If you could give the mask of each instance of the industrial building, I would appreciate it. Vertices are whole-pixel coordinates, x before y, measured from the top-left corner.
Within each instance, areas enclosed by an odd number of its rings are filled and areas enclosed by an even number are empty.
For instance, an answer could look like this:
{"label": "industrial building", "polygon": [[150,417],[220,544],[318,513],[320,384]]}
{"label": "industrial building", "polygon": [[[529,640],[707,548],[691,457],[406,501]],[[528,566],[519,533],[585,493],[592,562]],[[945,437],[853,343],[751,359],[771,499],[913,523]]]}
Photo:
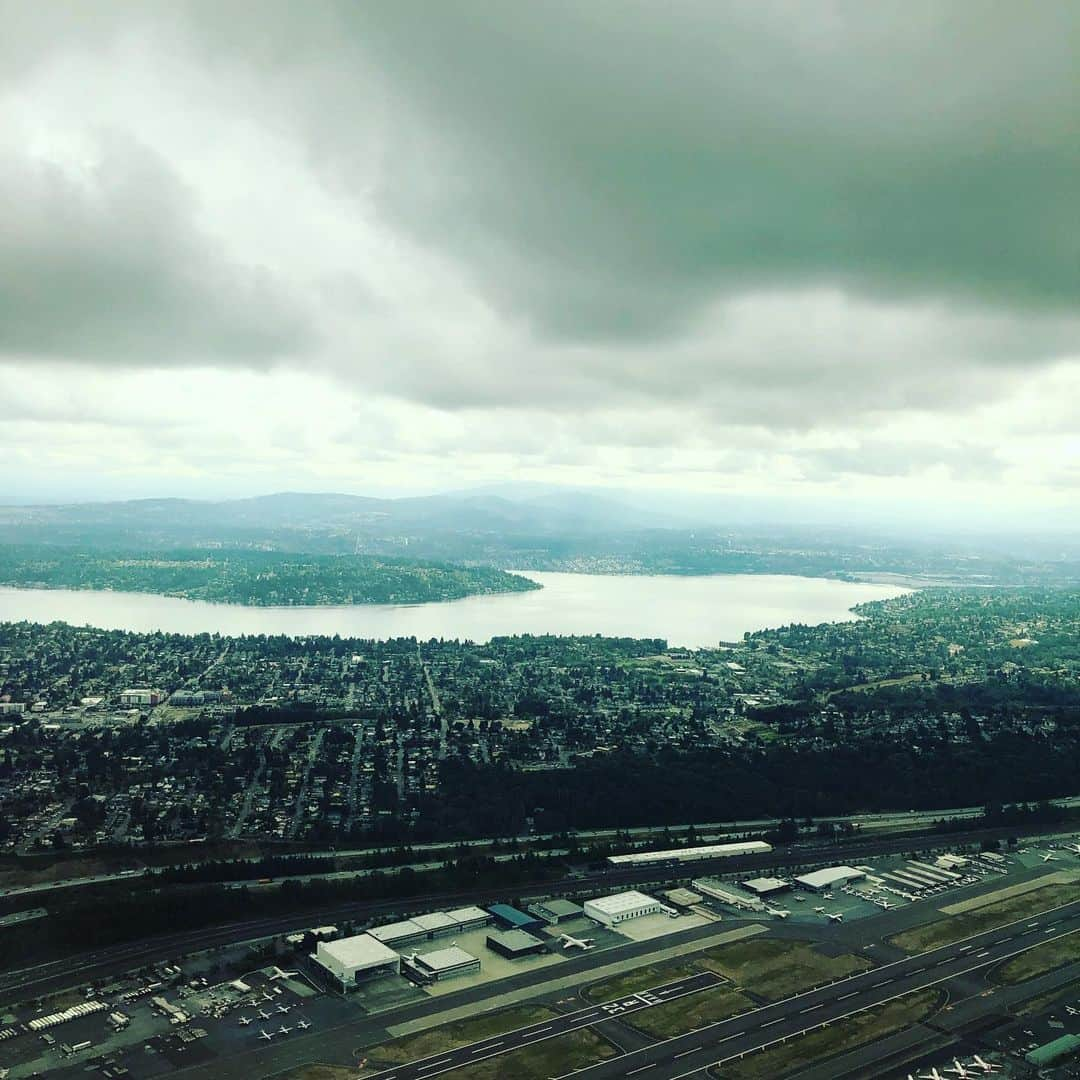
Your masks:
{"label": "industrial building", "polygon": [[356,986],[360,981],[387,974],[397,974],[400,969],[400,958],[398,954],[368,934],[362,934],[330,942],[319,942],[312,959],[327,971],[346,990]]}
{"label": "industrial building", "polygon": [[764,911],[764,906],[762,901],[745,893],[739,893],[727,888],[718,881],[710,878],[695,879],[690,883],[693,889],[710,898],[741,910],[758,911]]}
{"label": "industrial building", "polygon": [[795,884],[811,892],[822,892],[865,878],[865,872],[849,866],[836,866],[815,871],[795,878]]}
{"label": "industrial building", "polygon": [[674,888],[662,894],[665,900],[676,908],[687,909],[692,907],[697,904],[701,903],[703,897],[699,894],[685,888]]}
{"label": "industrial building", "polygon": [[164,694],[161,690],[145,688],[130,688],[122,691],[119,696],[120,704],[127,706],[158,706],[164,699]]}
{"label": "industrial building", "polygon": [[547,952],[547,947],[544,941],[524,931],[515,929],[504,931],[497,931],[487,936],[486,944],[489,949],[509,959],[513,959]]}
{"label": "industrial building", "polygon": [[459,932],[485,927],[492,922],[492,914],[477,906],[468,906],[446,912],[446,915],[454,921]]}
{"label": "industrial building", "polygon": [[787,891],[791,888],[791,883],[785,880],[771,877],[760,877],[741,882],[741,887],[759,897],[765,897]]}
{"label": "industrial building", "polygon": [[428,940],[428,932],[411,919],[370,928],[367,932],[370,936],[384,945],[399,948],[421,941]]}
{"label": "industrial building", "polygon": [[437,982],[478,971],[481,966],[481,961],[456,945],[420,955],[409,956],[404,962],[403,971],[417,981],[426,983]]}
{"label": "industrial building", "polygon": [[581,906],[564,899],[555,898],[535,902],[529,905],[526,910],[550,925],[556,925],[562,921],[578,917],[584,913]]}
{"label": "industrial building", "polygon": [[492,915],[475,905],[446,912],[439,912],[416,916],[410,919],[371,928],[367,932],[377,940],[388,946],[400,948],[446,935],[484,927],[492,922]]}
{"label": "industrial building", "polygon": [[1043,1068],[1059,1060],[1080,1050],[1080,1035],[1074,1034],[1066,1034],[1049,1042],[1036,1047],[1025,1054],[1025,1061],[1030,1064],[1039,1068]]}
{"label": "industrial building", "polygon": [[701,846],[653,852],[637,852],[607,857],[608,865],[619,866],[676,865],[682,863],[713,859],[763,854],[773,851],[771,844],[761,841],[748,841],[744,842]]}
{"label": "industrial building", "polygon": [[584,914],[590,918],[609,927],[632,919],[662,911],[663,907],[659,901],[636,890],[631,890],[607,896],[585,901],[584,906]]}
{"label": "industrial building", "polygon": [[534,915],[528,914],[510,905],[499,903],[490,906],[488,910],[498,923],[506,929],[515,929],[529,931],[541,928],[541,920]]}

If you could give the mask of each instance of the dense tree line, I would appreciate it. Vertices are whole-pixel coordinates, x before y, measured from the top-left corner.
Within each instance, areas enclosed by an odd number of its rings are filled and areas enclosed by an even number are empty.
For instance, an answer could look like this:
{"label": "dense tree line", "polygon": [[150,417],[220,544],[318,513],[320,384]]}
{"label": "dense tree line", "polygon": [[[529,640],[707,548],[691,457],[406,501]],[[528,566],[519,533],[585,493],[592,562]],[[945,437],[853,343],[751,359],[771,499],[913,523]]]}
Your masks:
{"label": "dense tree line", "polygon": [[580,761],[574,769],[537,772],[456,760],[444,763],[439,794],[423,807],[430,830],[443,835],[508,835],[523,831],[531,820],[537,831],[732,820],[762,816],[796,818],[886,810],[923,809],[988,802],[1028,802],[1075,793],[1080,741],[1073,736],[1050,738],[1003,732],[989,739],[957,745],[946,739],[917,747],[898,737],[873,738],[814,749],[777,744],[745,751],[662,752],[650,757],[621,752]]}
{"label": "dense tree line", "polygon": [[486,566],[462,566],[449,563],[362,555],[289,555],[278,552],[236,549],[96,552],[34,545],[0,545],[0,584],[41,588],[94,589],[152,593],[200,600],[251,605],[286,605],[408,603],[451,600],[478,594],[526,591],[540,587],[526,578]]}

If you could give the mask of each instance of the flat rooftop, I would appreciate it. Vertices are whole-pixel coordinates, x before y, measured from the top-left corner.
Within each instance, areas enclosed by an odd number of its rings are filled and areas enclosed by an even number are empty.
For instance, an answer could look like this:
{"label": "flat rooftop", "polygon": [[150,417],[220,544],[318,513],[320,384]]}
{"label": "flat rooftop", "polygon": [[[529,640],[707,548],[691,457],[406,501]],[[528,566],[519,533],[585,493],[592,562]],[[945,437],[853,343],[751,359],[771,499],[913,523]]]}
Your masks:
{"label": "flat rooftop", "polygon": [[588,901],[589,905],[607,914],[617,914],[644,906],[654,905],[658,903],[655,899],[636,890],[629,890],[624,892],[601,897]]}
{"label": "flat rooftop", "polygon": [[826,888],[832,885],[859,879],[866,876],[864,872],[849,866],[837,866],[814,871],[798,877],[794,881],[809,888]]}
{"label": "flat rooftop", "polygon": [[438,971],[449,970],[463,965],[478,962],[476,957],[457,946],[451,946],[444,949],[434,951],[417,956],[415,962],[421,966],[431,971]]}
{"label": "flat rooftop", "polygon": [[455,928],[459,925],[455,919],[445,913],[437,912],[428,914],[414,916],[410,921],[426,931],[431,932]]}
{"label": "flat rooftop", "polygon": [[320,942],[317,949],[316,957],[329,955],[344,967],[361,967],[370,965],[395,962],[398,958],[398,954],[367,933],[331,942]]}
{"label": "flat rooftop", "polygon": [[581,906],[563,898],[553,898],[535,902],[534,906],[545,910],[561,918],[569,917],[582,914]]}
{"label": "flat rooftop", "polygon": [[372,937],[381,942],[387,943],[426,934],[424,928],[411,920],[399,922],[371,928],[366,932]]}
{"label": "flat rooftop", "polygon": [[477,906],[469,906],[457,909],[446,912],[446,915],[458,925],[479,921],[489,921],[491,917],[490,913]]}
{"label": "flat rooftop", "polygon": [[512,929],[507,931],[501,931],[491,934],[488,939],[488,944],[494,941],[505,948],[512,951],[521,951],[533,949],[544,944],[542,940],[520,929]]}

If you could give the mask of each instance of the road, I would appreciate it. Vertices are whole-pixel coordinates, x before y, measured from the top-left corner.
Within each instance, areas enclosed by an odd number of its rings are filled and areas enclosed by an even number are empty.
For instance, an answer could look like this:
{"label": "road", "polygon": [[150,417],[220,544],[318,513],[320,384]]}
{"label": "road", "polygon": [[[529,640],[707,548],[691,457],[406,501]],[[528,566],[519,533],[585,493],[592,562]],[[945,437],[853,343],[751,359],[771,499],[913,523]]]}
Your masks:
{"label": "road", "polygon": [[[910,993],[930,988],[988,967],[1035,946],[1061,939],[1080,930],[1080,900],[1034,918],[1026,918],[962,941],[862,972],[679,1036],[672,1037],[573,1072],[574,1080],[616,1080],[637,1075],[646,1080],[678,1080],[854,1015]],[[716,986],[724,980],[709,972],[665,986],[511,1031],[378,1073],[373,1080],[425,1080],[463,1065],[512,1052],[535,1043]]]}
{"label": "road", "polygon": [[693,976],[521,1028],[402,1066],[395,1067],[375,1075],[375,1080],[417,1080],[494,1057],[612,1019],[619,1018],[720,985],[726,980],[711,972],[703,972]]}
{"label": "road", "polygon": [[[717,1063],[738,1057],[918,990],[937,986],[979,971],[1038,944],[1059,939],[1080,930],[1080,900],[1060,908],[922,954],[883,965],[775,1003],[759,1007],[688,1034],[661,1041],[573,1073],[574,1080],[620,1080],[631,1075],[650,1080],[680,1080]],[[386,1069],[372,1080],[428,1080],[468,1063],[483,1060],[661,1003],[660,989],[675,995],[705,992],[719,980],[705,972],[699,983],[695,976],[606,1004],[621,1008],[617,1013],[598,1005],[503,1033],[433,1056]],[[185,1080],[245,1080],[253,1076],[268,1076],[315,1060],[342,1061],[361,1053],[355,1049],[386,1040],[385,1016],[358,1016],[354,1021],[252,1049],[180,1071]],[[394,1024],[466,1004],[472,1004],[478,1014],[498,1004],[498,996],[534,984],[541,995],[543,982],[552,977],[549,970],[531,971],[499,982],[466,988],[452,995],[406,1006],[393,1014]],[[586,985],[590,970],[610,956],[579,955],[558,968],[560,977],[577,971]],[[620,947],[619,958],[635,955],[644,963],[660,943],[654,940]],[[897,928],[891,913],[861,922],[874,938]],[[769,936],[804,940],[809,928],[772,923]],[[686,933],[689,938],[716,935],[716,925]],[[973,1008],[994,1009],[993,998],[972,999]]]}
{"label": "road", "polygon": [[[617,1080],[634,1075],[646,1080],[681,1080],[709,1067],[722,1064],[872,1008],[918,990],[927,989],[986,968],[1043,943],[1059,940],[1080,930],[1080,900],[1034,919],[1025,919],[965,940],[885,965],[681,1036],[675,1037],[575,1072],[575,1080]],[[440,1070],[428,1069],[422,1076],[436,1076]]]}
{"label": "road", "polygon": [[[943,818],[970,819],[979,817],[984,812],[982,807],[962,807],[903,813],[893,812],[825,817],[821,821],[850,824],[865,833],[902,828],[909,832],[932,827],[935,822]],[[766,830],[780,824],[779,819],[766,818],[722,823],[707,823],[694,826],[703,843],[721,839],[722,835]],[[109,873],[10,888],[0,895],[10,896],[46,892],[53,889],[78,887],[120,879],[130,875],[122,870]],[[661,834],[663,826],[642,826],[622,830],[608,829],[577,831],[573,835],[581,843],[611,839],[623,835],[638,839]],[[387,850],[384,846],[313,851],[286,849],[281,854],[297,854],[312,859],[332,859],[383,854]],[[410,845],[412,851],[443,850],[458,847],[486,847],[507,842],[507,838],[490,837],[470,840],[446,840]],[[517,838],[523,849],[539,844],[567,839],[565,834],[546,833]],[[197,861],[198,847],[184,847],[186,858],[173,866],[185,866]],[[1080,795],[1052,801],[1059,805],[1072,808],[1080,807]],[[682,826],[670,826],[671,834],[678,837]],[[1024,833],[1032,833],[1034,826],[1026,825]],[[1001,832],[1017,832],[1015,827]],[[132,854],[137,857],[137,848]]]}
{"label": "road", "polygon": [[[68,988],[79,983],[107,977],[146,964],[218,946],[289,933],[305,927],[350,920],[398,917],[454,906],[493,901],[493,889],[475,890],[382,901],[348,902],[322,908],[219,925],[86,951],[63,959],[32,965],[0,973],[0,1003]],[[704,861],[676,869],[651,867],[610,871],[514,888],[515,895],[523,902],[553,896],[577,896],[616,891],[626,887],[646,887],[698,875],[720,872],[735,873],[822,864],[831,860],[857,861],[909,850],[911,838],[900,837],[852,843],[827,848]],[[990,836],[1005,836],[1009,828],[925,838],[925,845],[952,848]]]}

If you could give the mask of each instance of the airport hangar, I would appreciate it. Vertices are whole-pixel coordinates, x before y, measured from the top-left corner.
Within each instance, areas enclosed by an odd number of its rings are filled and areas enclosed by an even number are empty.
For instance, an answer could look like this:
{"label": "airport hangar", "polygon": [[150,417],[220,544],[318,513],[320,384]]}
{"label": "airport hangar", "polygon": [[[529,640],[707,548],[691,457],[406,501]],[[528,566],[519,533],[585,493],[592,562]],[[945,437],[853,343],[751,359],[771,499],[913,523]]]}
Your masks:
{"label": "airport hangar", "polygon": [[635,918],[660,912],[665,910],[661,902],[634,889],[624,892],[584,901],[584,914],[595,921],[609,927]]}
{"label": "airport hangar", "polygon": [[479,971],[481,967],[481,960],[455,945],[446,948],[423,954],[407,957],[405,961],[405,973],[419,983],[431,983]]}
{"label": "airport hangar", "polygon": [[319,942],[313,959],[342,985],[342,989],[350,989],[366,979],[387,974],[397,974],[400,970],[400,958],[398,954],[368,934],[362,934],[330,942]]}
{"label": "airport hangar", "polygon": [[864,871],[848,866],[836,866],[815,871],[798,877],[794,879],[796,885],[811,892],[823,892],[855,881],[864,879],[866,875]]}
{"label": "airport hangar", "polygon": [[497,931],[487,936],[486,941],[487,948],[508,959],[513,959],[548,952],[547,944],[542,940],[525,931],[517,929],[513,929],[505,931]]}

